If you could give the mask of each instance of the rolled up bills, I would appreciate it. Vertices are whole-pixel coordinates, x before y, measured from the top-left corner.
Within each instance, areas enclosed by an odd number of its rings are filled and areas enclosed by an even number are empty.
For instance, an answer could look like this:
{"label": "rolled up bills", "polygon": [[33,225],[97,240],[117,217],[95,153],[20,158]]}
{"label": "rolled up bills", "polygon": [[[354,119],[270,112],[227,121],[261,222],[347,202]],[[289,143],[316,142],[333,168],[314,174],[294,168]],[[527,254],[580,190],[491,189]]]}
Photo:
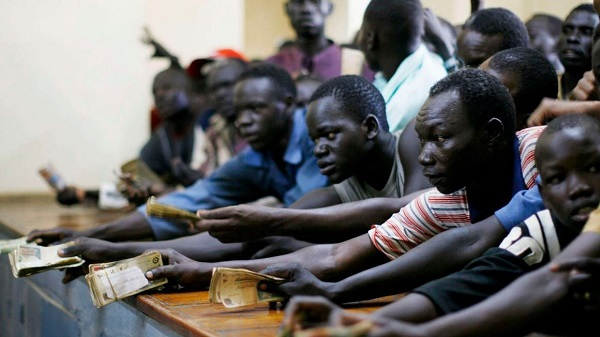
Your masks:
{"label": "rolled up bills", "polygon": [[62,249],[74,245],[74,241],[59,245],[46,247],[30,245],[19,245],[12,251],[8,255],[13,275],[17,278],[29,276],[49,270],[76,267],[81,266],[85,261],[79,257],[68,257],[64,258],[59,256],[57,252]]}
{"label": "rolled up bills", "polygon": [[166,205],[158,203],[155,197],[153,196],[148,199],[146,206],[146,212],[148,216],[152,216],[161,218],[176,219],[180,219],[196,221],[200,220],[201,218],[195,214],[186,210],[180,209],[176,207]]}
{"label": "rolled up bills", "polygon": [[273,276],[258,273],[245,269],[241,269],[217,267],[213,269],[213,273],[209,289],[209,300],[213,303],[223,303],[224,307],[231,308],[255,304],[261,302],[276,302],[285,300],[287,297],[281,294],[258,290],[257,286],[259,282],[264,281],[276,283],[280,283],[285,282],[285,279]]}
{"label": "rolled up bills", "polygon": [[160,253],[156,251],[150,251],[136,257],[128,259],[106,263],[94,264],[90,264],[89,268],[89,272],[85,277],[89,287],[93,303],[98,308],[116,301],[162,285],[168,282],[166,278],[153,280],[149,280],[145,277],[145,273],[150,270],[159,267],[163,265]]}

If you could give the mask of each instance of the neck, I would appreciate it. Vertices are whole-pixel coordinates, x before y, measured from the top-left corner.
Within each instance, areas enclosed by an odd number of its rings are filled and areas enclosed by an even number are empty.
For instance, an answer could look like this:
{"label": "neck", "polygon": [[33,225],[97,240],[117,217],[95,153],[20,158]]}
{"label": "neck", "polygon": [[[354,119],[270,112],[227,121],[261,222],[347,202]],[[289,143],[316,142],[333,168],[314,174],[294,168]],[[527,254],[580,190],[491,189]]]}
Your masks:
{"label": "neck", "polygon": [[283,169],[285,165],[284,158],[290,139],[292,133],[293,127],[293,121],[292,116],[290,116],[288,126],[285,130],[281,135],[278,141],[277,140],[269,150],[272,157],[280,169]]}
{"label": "neck", "polygon": [[174,133],[178,135],[182,135],[186,134],[193,129],[194,125],[194,115],[187,110],[181,111],[176,114],[167,120],[167,125],[170,130]]}
{"label": "neck", "polygon": [[298,36],[296,42],[297,46],[308,56],[312,56],[317,54],[324,49],[329,46],[329,42],[324,35],[318,35],[316,36]]}
{"label": "neck", "polygon": [[391,133],[383,132],[382,131],[374,141],[375,143],[368,157],[365,161],[366,165],[357,176],[357,178],[363,181],[376,190],[382,190],[388,181],[390,174],[391,174],[396,154],[398,150],[396,146],[396,139]]}
{"label": "neck", "polygon": [[487,169],[471,184],[466,188],[469,202],[474,204],[480,209],[492,212],[499,209],[509,202],[512,194],[514,157],[513,145],[512,142],[501,152],[490,154],[491,160],[487,165]]}
{"label": "neck", "polygon": [[382,51],[379,63],[381,71],[386,80],[389,81],[393,76],[402,62],[411,54],[418,48],[418,44],[417,46],[413,46],[404,50],[398,51]]}

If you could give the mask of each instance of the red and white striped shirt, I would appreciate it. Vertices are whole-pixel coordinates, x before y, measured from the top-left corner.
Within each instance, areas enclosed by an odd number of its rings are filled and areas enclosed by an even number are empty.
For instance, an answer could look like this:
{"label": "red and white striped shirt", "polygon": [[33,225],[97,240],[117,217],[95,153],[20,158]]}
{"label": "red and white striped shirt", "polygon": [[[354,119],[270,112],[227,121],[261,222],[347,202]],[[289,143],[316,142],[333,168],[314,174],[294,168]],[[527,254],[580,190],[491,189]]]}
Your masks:
{"label": "red and white striped shirt", "polygon": [[[450,194],[442,194],[436,188],[422,194],[400,210],[384,223],[380,225],[374,225],[368,233],[375,247],[390,258],[394,259],[439,233],[446,230],[471,224],[471,219],[469,211],[466,189],[464,188]],[[538,174],[534,159],[536,142],[545,126],[540,126],[521,130],[516,133],[523,177],[526,186],[531,189],[535,184],[535,180]]]}

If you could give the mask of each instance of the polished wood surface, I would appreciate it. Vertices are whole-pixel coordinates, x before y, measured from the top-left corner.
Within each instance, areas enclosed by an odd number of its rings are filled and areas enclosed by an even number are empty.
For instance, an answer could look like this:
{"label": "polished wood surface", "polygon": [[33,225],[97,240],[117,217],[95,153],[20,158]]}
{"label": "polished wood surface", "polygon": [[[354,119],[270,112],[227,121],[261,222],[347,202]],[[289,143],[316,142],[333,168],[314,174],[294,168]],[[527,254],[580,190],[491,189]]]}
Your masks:
{"label": "polished wood surface", "polygon": [[[207,291],[179,291],[166,290],[151,292],[128,298],[124,301],[168,328],[184,336],[274,336],[283,318],[283,311],[279,305],[276,309],[270,309],[266,303],[245,307],[229,309],[220,304],[209,304]],[[24,235],[34,229],[45,229],[61,227],[79,230],[102,224],[122,216],[127,213],[110,211],[103,211],[91,206],[75,206],[67,207],[58,205],[51,195],[20,195],[16,196],[0,196],[0,230],[6,234],[15,237]],[[380,299],[348,305],[349,310],[356,312],[371,312],[397,298],[387,297]],[[113,303],[104,308],[108,311]]]}

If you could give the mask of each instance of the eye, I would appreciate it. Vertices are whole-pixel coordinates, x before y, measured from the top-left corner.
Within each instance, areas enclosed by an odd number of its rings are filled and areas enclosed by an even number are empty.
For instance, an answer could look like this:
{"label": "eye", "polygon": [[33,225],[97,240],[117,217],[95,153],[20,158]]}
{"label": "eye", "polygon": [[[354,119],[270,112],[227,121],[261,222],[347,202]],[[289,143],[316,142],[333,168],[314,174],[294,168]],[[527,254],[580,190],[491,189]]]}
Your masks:
{"label": "eye", "polygon": [[438,135],[435,136],[435,141],[438,143],[442,143],[446,141],[446,138],[442,136]]}
{"label": "eye", "polygon": [[336,136],[337,135],[333,132],[330,132],[328,133],[326,138],[329,140],[334,140]]}
{"label": "eye", "polygon": [[551,185],[555,185],[559,184],[564,180],[564,176],[559,174],[555,174],[557,175],[550,176],[547,180],[546,178],[546,183]]}
{"label": "eye", "polygon": [[586,36],[592,36],[593,34],[593,29],[591,28],[582,28],[582,33]]}
{"label": "eye", "polygon": [[598,173],[600,170],[600,165],[598,164],[594,165],[592,165],[588,168],[588,172],[591,173]]}

